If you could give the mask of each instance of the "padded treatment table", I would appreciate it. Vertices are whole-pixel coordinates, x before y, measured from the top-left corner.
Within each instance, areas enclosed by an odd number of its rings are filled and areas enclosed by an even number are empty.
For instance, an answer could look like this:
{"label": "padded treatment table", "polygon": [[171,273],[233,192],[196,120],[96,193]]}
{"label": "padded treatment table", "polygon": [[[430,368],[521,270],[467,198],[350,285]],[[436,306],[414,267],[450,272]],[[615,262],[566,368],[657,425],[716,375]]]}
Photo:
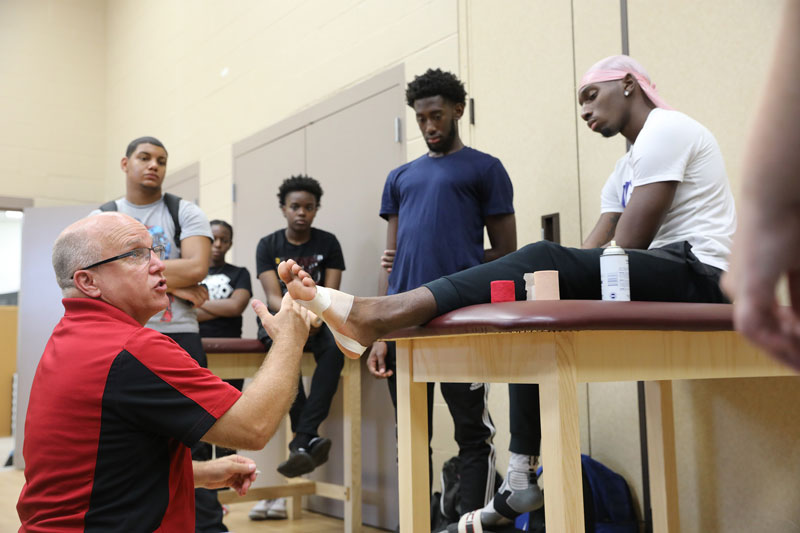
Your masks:
{"label": "padded treatment table", "polygon": [[679,521],[671,380],[779,376],[795,375],[791,371],[745,341],[732,327],[732,305],[720,304],[562,300],[558,301],[523,301],[471,306],[437,317],[425,326],[396,331],[384,338],[397,341],[397,376],[400,531],[429,532],[426,382],[539,383],[542,426],[542,461],[548,473],[544,476],[547,530],[562,533],[584,533],[577,384],[587,382],[645,381],[648,457],[654,533],[679,532]]}
{"label": "padded treatment table", "polygon": [[[218,496],[221,503],[248,501],[285,497],[289,498],[287,511],[290,518],[295,519],[300,518],[302,495],[315,495],[344,501],[344,532],[361,532],[362,519],[361,512],[361,394],[360,361],[346,358],[341,376],[342,380],[344,438],[343,447],[344,451],[343,464],[344,480],[342,485],[309,480],[302,477],[287,479],[287,484],[250,489],[245,497],[239,497],[234,491],[221,491]],[[262,343],[256,339],[220,338],[204,338],[202,342],[207,355],[208,368],[222,379],[251,378],[265,360],[266,351]],[[305,376],[312,376],[315,366],[313,354],[304,352],[300,372]],[[285,421],[287,446],[292,437],[291,425],[287,414]]]}

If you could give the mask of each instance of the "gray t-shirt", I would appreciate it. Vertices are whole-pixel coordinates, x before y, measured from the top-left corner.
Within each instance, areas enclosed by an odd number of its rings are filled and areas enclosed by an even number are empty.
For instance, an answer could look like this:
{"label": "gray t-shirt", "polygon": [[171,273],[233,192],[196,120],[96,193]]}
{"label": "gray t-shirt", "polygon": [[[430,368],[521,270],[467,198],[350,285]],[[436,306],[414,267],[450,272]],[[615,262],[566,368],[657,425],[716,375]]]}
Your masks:
{"label": "gray t-shirt", "polygon": [[[146,205],[135,205],[122,198],[116,200],[117,210],[131,216],[146,226],[153,238],[153,245],[162,244],[166,246],[166,259],[176,259],[180,257],[179,247],[174,244],[175,225],[162,196],[162,200]],[[196,311],[186,302],[169,294],[170,303],[167,308],[150,319],[146,326],[162,333],[199,333]],[[182,199],[180,202],[179,217],[181,228],[181,239],[196,236],[203,236],[213,239],[208,219],[197,205]],[[91,214],[99,214],[101,210],[95,210]]]}

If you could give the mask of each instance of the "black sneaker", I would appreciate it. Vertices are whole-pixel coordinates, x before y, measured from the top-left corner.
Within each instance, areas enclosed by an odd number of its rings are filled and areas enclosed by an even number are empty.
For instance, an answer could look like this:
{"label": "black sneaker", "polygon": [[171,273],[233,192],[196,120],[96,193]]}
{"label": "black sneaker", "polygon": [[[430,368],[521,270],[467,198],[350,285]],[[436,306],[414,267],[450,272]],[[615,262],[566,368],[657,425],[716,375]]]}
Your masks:
{"label": "black sneaker", "polygon": [[297,477],[309,473],[314,470],[315,466],[314,460],[309,452],[304,448],[299,448],[295,450],[290,450],[290,454],[289,458],[277,467],[277,471],[284,476],[290,478]]}
{"label": "black sneaker", "polygon": [[313,461],[314,467],[318,467],[328,461],[330,449],[332,444],[330,439],[323,437],[314,437],[309,444],[309,452]]}

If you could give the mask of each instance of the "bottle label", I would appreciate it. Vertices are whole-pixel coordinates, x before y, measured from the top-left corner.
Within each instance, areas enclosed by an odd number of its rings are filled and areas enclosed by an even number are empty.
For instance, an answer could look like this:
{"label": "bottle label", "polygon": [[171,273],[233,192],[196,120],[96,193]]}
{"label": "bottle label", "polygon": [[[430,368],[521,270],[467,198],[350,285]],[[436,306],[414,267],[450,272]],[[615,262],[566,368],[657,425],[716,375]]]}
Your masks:
{"label": "bottle label", "polygon": [[630,301],[630,292],[628,255],[605,255],[600,257],[601,275],[601,283],[602,299],[612,301]]}

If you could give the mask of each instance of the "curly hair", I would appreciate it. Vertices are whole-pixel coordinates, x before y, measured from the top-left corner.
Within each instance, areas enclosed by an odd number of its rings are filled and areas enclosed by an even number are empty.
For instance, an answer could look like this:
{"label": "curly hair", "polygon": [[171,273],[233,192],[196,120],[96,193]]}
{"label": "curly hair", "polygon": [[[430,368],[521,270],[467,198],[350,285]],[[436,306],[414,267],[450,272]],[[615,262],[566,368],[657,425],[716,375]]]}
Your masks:
{"label": "curly hair", "polygon": [[453,103],[466,104],[466,93],[463,83],[453,74],[449,72],[445,72],[438,68],[436,69],[428,69],[423,75],[415,76],[414,80],[407,85],[406,96],[407,104],[412,108],[416,100],[435,96],[439,96]]}
{"label": "curly hair", "polygon": [[320,201],[323,191],[318,181],[313,178],[306,175],[292,176],[283,181],[279,188],[278,196],[280,208],[284,206],[286,195],[292,192],[301,191],[308,192],[314,196],[316,200],[317,206],[320,206]]}

